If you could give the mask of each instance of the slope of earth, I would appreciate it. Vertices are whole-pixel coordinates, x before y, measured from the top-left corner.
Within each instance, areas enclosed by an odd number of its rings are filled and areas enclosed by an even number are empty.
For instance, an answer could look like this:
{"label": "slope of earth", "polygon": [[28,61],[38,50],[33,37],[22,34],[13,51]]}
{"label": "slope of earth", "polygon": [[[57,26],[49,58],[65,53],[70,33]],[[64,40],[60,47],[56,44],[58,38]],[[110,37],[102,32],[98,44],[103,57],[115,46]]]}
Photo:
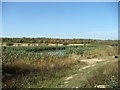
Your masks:
{"label": "slope of earth", "polygon": [[[78,65],[80,64],[76,65],[77,68],[71,69],[67,71],[67,74],[65,71],[65,76],[63,71],[62,75],[63,74],[62,78],[61,75],[59,78],[59,76],[52,79],[46,82],[47,81],[42,82],[42,84],[40,83],[34,84],[29,86],[32,87],[36,88],[40,87],[41,88],[81,88],[85,87],[86,84],[89,83],[89,79],[91,79],[98,70],[99,68],[103,67],[108,64],[111,63],[111,64],[118,61],[118,60],[111,56],[106,56],[108,57],[101,58],[85,59],[79,60],[83,63],[86,63],[82,65]],[[24,86],[27,87],[28,87],[28,86]],[[87,88],[89,88],[88,86]]]}

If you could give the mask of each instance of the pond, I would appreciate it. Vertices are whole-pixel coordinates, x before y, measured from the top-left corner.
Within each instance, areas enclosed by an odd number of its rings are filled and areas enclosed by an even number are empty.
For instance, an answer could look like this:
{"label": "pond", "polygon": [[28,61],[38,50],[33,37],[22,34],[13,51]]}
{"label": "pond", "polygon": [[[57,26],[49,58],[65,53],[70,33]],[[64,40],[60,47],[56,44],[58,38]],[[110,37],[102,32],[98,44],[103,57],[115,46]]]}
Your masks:
{"label": "pond", "polygon": [[67,50],[51,50],[47,51],[41,52],[41,55],[45,53],[49,54],[47,55],[56,56],[64,56],[65,55],[65,51]]}
{"label": "pond", "polygon": [[53,51],[49,51],[48,54],[54,56],[52,55],[59,56],[64,56],[65,54],[65,50],[55,50]]}

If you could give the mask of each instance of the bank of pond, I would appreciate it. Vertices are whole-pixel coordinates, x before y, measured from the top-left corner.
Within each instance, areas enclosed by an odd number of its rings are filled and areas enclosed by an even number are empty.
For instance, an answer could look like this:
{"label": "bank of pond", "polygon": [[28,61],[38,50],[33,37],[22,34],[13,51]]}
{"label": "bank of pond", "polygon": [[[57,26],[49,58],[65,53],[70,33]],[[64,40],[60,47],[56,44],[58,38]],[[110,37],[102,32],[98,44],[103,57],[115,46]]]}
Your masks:
{"label": "bank of pond", "polygon": [[5,46],[3,47],[2,48],[2,60],[9,61],[19,59],[31,59],[29,60],[33,59],[31,60],[37,59],[37,60],[41,58],[41,57],[45,57],[46,55],[57,56],[62,56],[62,57],[72,53],[82,53],[84,50],[94,48],[97,46],[26,46],[28,47],[24,46],[16,46],[18,47],[10,46]]}
{"label": "bank of pond", "polygon": [[18,47],[10,46],[6,46],[2,47],[2,60],[5,61],[12,61],[20,59],[24,60],[28,59],[26,60],[39,60],[44,57],[49,56],[64,57],[69,56],[71,54],[76,54],[82,56],[86,55],[87,56],[94,57],[100,55],[98,56],[103,55],[109,54],[110,56],[112,51],[112,53],[115,53],[114,47],[110,46],[112,47],[105,45],[91,45],[87,46],[26,46],[28,47],[24,46],[16,46]]}

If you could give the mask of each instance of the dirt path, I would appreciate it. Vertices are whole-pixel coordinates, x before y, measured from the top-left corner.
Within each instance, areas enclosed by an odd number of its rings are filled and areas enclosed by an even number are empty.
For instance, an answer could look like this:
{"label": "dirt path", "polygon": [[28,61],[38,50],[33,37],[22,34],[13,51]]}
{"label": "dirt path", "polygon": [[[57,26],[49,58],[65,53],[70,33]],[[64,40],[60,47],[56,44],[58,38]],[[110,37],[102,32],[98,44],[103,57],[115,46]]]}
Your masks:
{"label": "dirt path", "polygon": [[92,76],[97,69],[98,68],[104,65],[105,64],[106,64],[112,60],[106,59],[84,59],[86,60],[81,60],[81,62],[84,62],[88,64],[88,65],[78,69],[77,71],[78,72],[74,74],[67,77],[65,77],[64,82],[63,86],[62,84],[61,87],[64,88],[79,88],[83,86],[87,81],[88,78],[92,77]]}

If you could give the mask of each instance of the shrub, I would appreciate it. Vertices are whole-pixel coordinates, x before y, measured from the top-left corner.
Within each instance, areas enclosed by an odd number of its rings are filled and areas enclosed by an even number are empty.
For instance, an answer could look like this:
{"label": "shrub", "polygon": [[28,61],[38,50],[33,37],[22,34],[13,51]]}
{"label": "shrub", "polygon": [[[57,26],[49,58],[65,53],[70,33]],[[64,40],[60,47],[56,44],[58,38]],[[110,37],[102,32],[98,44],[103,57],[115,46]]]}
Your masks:
{"label": "shrub", "polygon": [[13,43],[11,42],[7,42],[6,45],[9,46],[13,46]]}

